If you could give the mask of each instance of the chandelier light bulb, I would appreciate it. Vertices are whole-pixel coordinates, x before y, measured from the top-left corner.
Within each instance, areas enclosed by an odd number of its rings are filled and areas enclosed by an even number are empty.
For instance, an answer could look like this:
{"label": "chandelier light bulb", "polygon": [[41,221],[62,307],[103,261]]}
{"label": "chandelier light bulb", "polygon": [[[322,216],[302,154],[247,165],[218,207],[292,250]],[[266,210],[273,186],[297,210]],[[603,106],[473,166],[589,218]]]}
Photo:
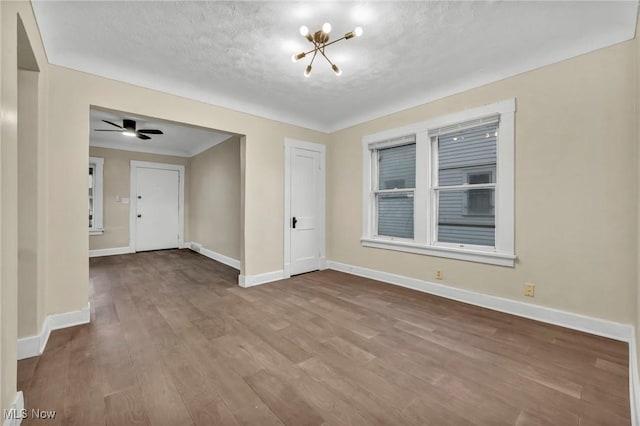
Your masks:
{"label": "chandelier light bulb", "polygon": [[301,35],[303,36],[307,36],[308,33],[309,35],[309,30],[307,26],[303,25],[302,25],[299,30]]}
{"label": "chandelier light bulb", "polygon": [[308,65],[304,73],[305,78],[306,77],[309,77],[311,73],[312,67],[311,65]]}
{"label": "chandelier light bulb", "polygon": [[354,34],[356,37],[360,37],[363,33],[363,31],[362,27],[359,26],[354,29]]}
{"label": "chandelier light bulb", "polygon": [[292,61],[294,62],[298,62],[298,61],[306,56],[306,53],[304,52],[292,56]]}
{"label": "chandelier light bulb", "polygon": [[324,23],[322,27],[322,31],[326,34],[329,34],[331,31],[332,27],[330,23],[326,22],[327,23]]}
{"label": "chandelier light bulb", "polygon": [[341,69],[335,64],[334,65],[333,63],[332,68],[334,72],[337,76],[340,76],[342,73]]}

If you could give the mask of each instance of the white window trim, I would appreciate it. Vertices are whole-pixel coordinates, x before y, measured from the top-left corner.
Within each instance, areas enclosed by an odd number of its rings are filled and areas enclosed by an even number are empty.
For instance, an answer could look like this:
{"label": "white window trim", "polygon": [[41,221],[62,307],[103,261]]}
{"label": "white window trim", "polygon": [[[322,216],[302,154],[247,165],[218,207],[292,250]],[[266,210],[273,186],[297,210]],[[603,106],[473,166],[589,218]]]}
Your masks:
{"label": "white window trim", "polygon": [[[362,246],[378,248],[512,267],[516,260],[514,233],[515,208],[514,204],[515,126],[516,98],[514,98],[439,117],[402,127],[384,131],[363,137],[362,144],[363,172]],[[434,242],[435,230],[435,205],[430,194],[431,186],[431,139],[428,131],[496,114],[500,115],[496,172],[495,214],[496,218],[496,247],[470,246]],[[424,182],[416,185],[414,211],[414,240],[375,236],[375,214],[373,184],[375,178],[372,163],[372,150],[380,147],[382,143],[403,137],[409,135],[415,135],[416,143],[416,163],[423,166],[416,167],[416,182]]]}
{"label": "white window trim", "polygon": [[104,233],[103,222],[103,178],[104,158],[96,157],[89,157],[89,165],[94,164],[94,177],[93,200],[93,208],[94,214],[93,223],[93,227],[89,229],[89,236],[101,235]]}

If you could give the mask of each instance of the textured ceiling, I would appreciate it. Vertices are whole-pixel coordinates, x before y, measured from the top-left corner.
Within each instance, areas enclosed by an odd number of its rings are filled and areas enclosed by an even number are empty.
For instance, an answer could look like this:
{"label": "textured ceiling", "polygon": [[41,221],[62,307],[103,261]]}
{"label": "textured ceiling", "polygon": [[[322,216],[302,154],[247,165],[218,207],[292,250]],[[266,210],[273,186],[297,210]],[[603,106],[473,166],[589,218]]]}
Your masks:
{"label": "textured ceiling", "polygon": [[[90,115],[90,146],[118,149],[132,151],[189,157],[196,155],[217,144],[229,138],[232,134],[155,119],[118,112],[91,108]],[[101,120],[107,120],[121,125],[124,118],[136,120],[136,129],[159,129],[163,131],[164,135],[149,135],[152,140],[143,140],[126,136],[118,132],[96,132],[95,129],[119,130]]]}
{"label": "textured ceiling", "polygon": [[[323,131],[331,131],[630,39],[634,37],[638,1],[571,1],[381,2],[182,2],[32,1],[48,57],[51,63],[214,104]],[[327,54],[344,70],[340,77],[335,76],[325,61],[316,61],[311,78],[302,76],[307,62],[291,63],[291,55],[311,46],[297,31],[305,23],[313,32],[326,21],[333,25],[332,36],[337,37],[359,25],[364,28],[363,36],[328,47]]]}

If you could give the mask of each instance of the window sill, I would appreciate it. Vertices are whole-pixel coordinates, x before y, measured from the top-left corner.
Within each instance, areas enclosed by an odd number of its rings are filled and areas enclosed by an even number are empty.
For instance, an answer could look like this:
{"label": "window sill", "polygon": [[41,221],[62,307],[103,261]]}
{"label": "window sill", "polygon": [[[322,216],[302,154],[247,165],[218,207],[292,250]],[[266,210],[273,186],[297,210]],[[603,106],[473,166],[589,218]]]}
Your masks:
{"label": "window sill", "polygon": [[444,247],[420,245],[418,244],[400,241],[382,240],[362,238],[361,242],[364,247],[368,247],[406,252],[461,260],[496,265],[514,268],[516,256],[510,254],[463,249]]}
{"label": "window sill", "polygon": [[89,233],[90,236],[95,236],[102,235],[104,234],[104,230],[102,229],[98,230],[90,230]]}

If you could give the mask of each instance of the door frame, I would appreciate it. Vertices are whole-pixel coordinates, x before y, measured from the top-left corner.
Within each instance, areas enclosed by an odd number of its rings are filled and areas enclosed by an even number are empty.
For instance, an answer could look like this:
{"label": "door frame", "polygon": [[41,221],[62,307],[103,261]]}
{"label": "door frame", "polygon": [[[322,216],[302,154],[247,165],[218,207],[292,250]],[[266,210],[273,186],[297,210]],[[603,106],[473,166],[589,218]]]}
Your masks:
{"label": "door frame", "polygon": [[293,148],[297,148],[320,153],[320,164],[318,200],[318,227],[319,237],[318,241],[320,256],[320,270],[326,269],[326,197],[325,193],[326,181],[326,146],[321,144],[307,142],[290,138],[284,138],[284,215],[283,219],[284,237],[284,251],[283,278],[290,278],[291,250],[291,227],[290,223],[291,215],[291,161]]}
{"label": "door frame", "polygon": [[179,175],[179,229],[178,248],[184,248],[184,217],[185,167],[184,165],[151,162],[132,160],[130,162],[130,199],[129,210],[130,214],[129,235],[129,250],[132,254],[136,252],[137,208],[137,174],[138,168],[151,168],[156,169],[178,171]]}

